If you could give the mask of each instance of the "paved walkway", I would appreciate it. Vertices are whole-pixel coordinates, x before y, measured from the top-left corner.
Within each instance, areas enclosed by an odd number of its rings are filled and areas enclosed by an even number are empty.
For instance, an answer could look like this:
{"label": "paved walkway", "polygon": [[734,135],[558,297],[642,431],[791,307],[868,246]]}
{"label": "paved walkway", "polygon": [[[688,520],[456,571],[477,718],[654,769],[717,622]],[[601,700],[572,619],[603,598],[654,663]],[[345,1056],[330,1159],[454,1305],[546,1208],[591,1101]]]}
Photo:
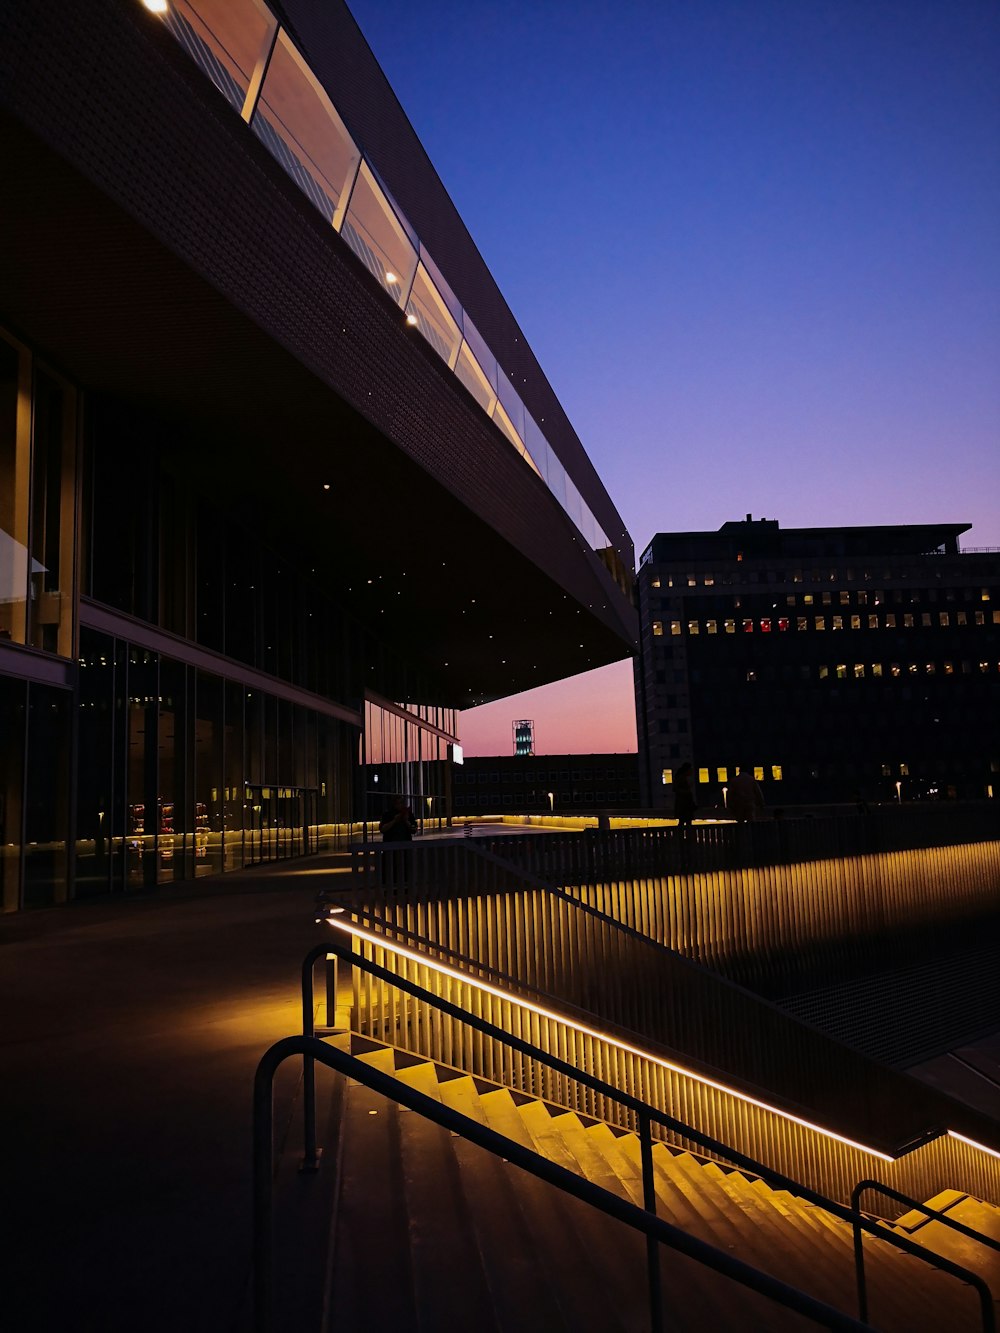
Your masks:
{"label": "paved walkway", "polygon": [[[273,1040],[300,1030],[299,968],[306,951],[322,937],[311,912],[316,891],[345,882],[346,858],[333,856],[268,867],[133,898],[0,918],[0,1321],[9,1333],[226,1333],[247,1328],[251,1214],[251,1088],[256,1061]],[[288,1122],[300,1075],[292,1061],[281,1070],[276,1091],[276,1127]]]}

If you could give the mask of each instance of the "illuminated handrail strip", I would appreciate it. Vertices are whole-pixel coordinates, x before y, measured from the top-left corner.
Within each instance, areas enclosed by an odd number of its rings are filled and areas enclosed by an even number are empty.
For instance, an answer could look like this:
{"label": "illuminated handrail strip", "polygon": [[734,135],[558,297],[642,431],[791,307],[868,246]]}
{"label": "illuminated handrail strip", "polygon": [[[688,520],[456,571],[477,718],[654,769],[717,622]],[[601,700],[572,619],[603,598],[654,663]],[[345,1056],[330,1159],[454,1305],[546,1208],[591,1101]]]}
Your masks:
{"label": "illuminated handrail strip", "polygon": [[628,1043],[612,1033],[603,1032],[571,1019],[564,1015],[482,981],[405,947],[385,936],[379,935],[338,916],[324,919],[334,928],[405,959],[536,1015],[560,1023],[584,1036],[616,1046],[621,1050],[722,1094],[756,1107],[789,1122],[887,1162],[896,1161],[895,1157],[799,1116]]}
{"label": "illuminated handrail strip", "polygon": [[[267,122],[257,101],[251,110],[240,86],[204,40],[168,0],[159,0],[155,5],[143,0],[145,9],[158,15],[191,60],[236,110],[245,117],[283,169],[351,247],[384,288],[387,282],[379,273],[387,267],[355,231],[355,240],[345,234],[343,222],[349,210],[360,173],[351,180],[339,205],[334,206],[322,184],[305,163],[306,151],[299,157]],[[596,551],[613,545],[537,423],[531,416],[506,373],[491,352],[507,399],[515,401],[524,413],[525,426],[501,426],[502,433],[516,436],[516,449],[542,481],[585,540]],[[445,303],[457,307],[456,315],[465,354],[478,365],[478,358],[465,334],[466,312],[455,297],[449,303],[429,273],[437,267],[401,209],[385,187],[373,165],[348,134],[348,139],[373,178],[371,183],[411,239],[418,259],[427,259],[429,268],[426,279]],[[268,36],[269,47],[262,56],[257,86],[264,84],[278,37],[294,46],[294,40],[263,0],[256,0],[257,8],[267,11],[276,27]],[[413,316],[406,319],[440,353],[426,323]],[[209,33],[213,31],[198,11],[197,0],[188,0],[189,6]],[[298,54],[312,78],[316,79],[310,65]],[[528,437],[536,433],[542,449]],[[488,415],[496,420],[496,402]],[[456,366],[442,357],[454,374]]]}

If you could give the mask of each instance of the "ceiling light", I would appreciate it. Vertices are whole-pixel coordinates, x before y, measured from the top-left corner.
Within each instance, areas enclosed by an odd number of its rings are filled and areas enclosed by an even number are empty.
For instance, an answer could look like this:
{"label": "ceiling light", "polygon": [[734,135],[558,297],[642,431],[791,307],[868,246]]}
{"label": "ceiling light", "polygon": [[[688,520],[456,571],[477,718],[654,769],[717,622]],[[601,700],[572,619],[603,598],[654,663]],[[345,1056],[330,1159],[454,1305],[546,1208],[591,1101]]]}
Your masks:
{"label": "ceiling light", "polygon": [[399,280],[396,274],[390,271],[386,273],[386,280],[388,284],[397,284]]}
{"label": "ceiling light", "polygon": [[406,321],[407,325],[412,326],[416,326],[418,322],[417,318],[413,313],[406,315]]}
{"label": "ceiling light", "polygon": [[156,14],[165,14],[168,9],[167,0],[142,0],[142,2],[149,12]]}

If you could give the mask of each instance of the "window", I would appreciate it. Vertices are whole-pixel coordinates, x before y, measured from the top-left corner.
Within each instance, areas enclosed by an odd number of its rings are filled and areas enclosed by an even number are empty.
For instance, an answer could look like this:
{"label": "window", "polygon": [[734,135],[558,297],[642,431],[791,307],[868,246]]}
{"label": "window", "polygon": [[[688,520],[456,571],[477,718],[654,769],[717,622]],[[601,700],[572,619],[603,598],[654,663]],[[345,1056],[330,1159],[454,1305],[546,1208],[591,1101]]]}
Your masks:
{"label": "window", "polygon": [[672,636],[676,636],[680,635],[682,631],[681,622],[677,620],[672,620],[670,623],[670,631]]}
{"label": "window", "polygon": [[865,669],[864,664],[855,663],[853,669],[854,679],[863,679],[865,676]]}
{"label": "window", "polygon": [[840,615],[836,615],[832,617],[832,629],[835,631],[842,630],[844,626],[843,617]]}
{"label": "window", "polygon": [[976,625],[981,625],[985,624],[985,617],[984,612],[978,610],[974,613]]}
{"label": "window", "polygon": [[753,633],[754,624],[752,619],[744,619],[742,622],[742,628],[744,633]]}
{"label": "window", "polygon": [[[454,368],[456,375],[484,410],[491,415],[497,398],[494,388],[472,352],[468,342],[463,340]],[[550,482],[550,487],[559,499],[558,493]]]}
{"label": "window", "polygon": [[850,617],[850,626],[852,630],[861,628],[861,616],[856,614]]}
{"label": "window", "polygon": [[921,623],[922,627],[930,627],[931,623],[931,614],[926,612],[921,614]]}
{"label": "window", "polygon": [[784,632],[788,630],[790,625],[789,618],[783,617],[777,621],[779,631]]}
{"label": "window", "polygon": [[877,614],[870,614],[867,618],[868,629],[878,629],[878,618]]}
{"label": "window", "polygon": [[887,613],[885,616],[885,628],[896,628],[896,617],[895,613]]}
{"label": "window", "polygon": [[651,587],[656,588],[660,588],[661,584],[659,577],[653,577],[651,580]]}
{"label": "window", "polygon": [[890,675],[894,678],[899,678],[902,674],[902,669],[900,664],[895,662],[890,664]]}
{"label": "window", "polygon": [[939,612],[938,620],[940,627],[948,627],[950,623],[950,616],[947,611]]}
{"label": "window", "polygon": [[881,678],[883,674],[882,663],[873,663],[871,666],[871,673],[873,677]]}
{"label": "window", "polygon": [[462,341],[462,336],[455,319],[433,281],[426,265],[422,262],[418,264],[406,310],[408,323],[413,324],[450,368],[455,369]]}
{"label": "window", "polygon": [[721,783],[726,783],[728,780],[728,771],[726,767],[722,766],[717,768],[717,781]]}
{"label": "window", "polygon": [[912,613],[904,613],[903,618],[903,627],[909,628],[914,626],[914,617]]}
{"label": "window", "polygon": [[868,593],[862,590],[857,592],[856,597],[856,604],[860,606],[864,606],[868,604]]}
{"label": "window", "polygon": [[814,604],[814,598],[812,594],[806,593],[803,597],[803,604],[808,606]]}
{"label": "window", "polygon": [[661,779],[663,785],[670,785],[673,781],[673,770],[670,768],[666,768],[662,770]]}
{"label": "window", "polygon": [[[283,30],[275,44],[258,104],[251,123],[253,132],[331,226],[341,229],[345,204],[361,157],[331,101]],[[214,6],[221,14],[228,6]],[[358,247],[346,237],[357,251]]]}
{"label": "window", "polygon": [[700,622],[697,620],[690,620],[688,623],[688,631],[689,635],[698,635],[700,630]]}
{"label": "window", "polygon": [[713,619],[709,619],[706,623],[706,631],[708,634],[713,635],[717,633],[717,621]]}
{"label": "window", "polygon": [[826,627],[824,616],[815,616],[815,629],[818,631],[824,631]]}
{"label": "window", "polygon": [[735,634],[735,620],[731,619],[726,619],[724,623],[725,632],[728,634]]}
{"label": "window", "polygon": [[652,621],[652,633],[654,637],[661,637],[663,634],[663,626],[661,621]]}
{"label": "window", "polygon": [[956,624],[959,626],[965,626],[967,623],[967,613],[964,611],[958,611],[956,614]]}
{"label": "window", "polygon": [[796,599],[794,594],[786,595],[786,606],[789,607],[794,608],[796,604]]}
{"label": "window", "polygon": [[783,770],[781,764],[771,765],[771,776],[774,781],[781,781],[783,778]]}
{"label": "window", "polygon": [[710,781],[709,774],[709,769],[706,767],[700,767],[698,770],[698,781],[702,784],[706,784]]}
{"label": "window", "polygon": [[836,675],[837,679],[846,679],[848,673],[846,664],[836,664]]}
{"label": "window", "polygon": [[804,616],[801,616],[796,618],[796,627],[798,632],[807,631],[808,629],[808,618]]}
{"label": "window", "polygon": [[416,267],[416,249],[387,196],[378,183],[367,163],[362,161],[351,197],[349,209],[341,234],[364,264],[396,302],[402,306],[407,296]]}
{"label": "window", "polygon": [[828,678],[829,674],[829,665],[821,664],[818,669],[819,678],[822,680]]}
{"label": "window", "polygon": [[764,780],[764,770],[763,766],[754,766],[753,773],[755,780],[760,781]]}
{"label": "window", "polygon": [[945,661],[943,664],[943,673],[946,675],[950,675],[954,674],[954,664],[950,661]]}
{"label": "window", "polygon": [[276,24],[266,7],[255,0],[230,0],[225,4],[215,3],[207,4],[199,0],[193,5],[184,0],[175,0],[162,16],[166,26],[205,75],[209,78],[237,112],[243,115],[247,106],[247,95],[258,67],[264,58]]}
{"label": "window", "polygon": [[841,591],[839,595],[839,600],[841,605],[850,605],[850,593],[847,591]]}
{"label": "window", "polygon": [[772,623],[770,618],[763,618],[760,622],[760,628],[762,633],[770,633],[772,628]]}

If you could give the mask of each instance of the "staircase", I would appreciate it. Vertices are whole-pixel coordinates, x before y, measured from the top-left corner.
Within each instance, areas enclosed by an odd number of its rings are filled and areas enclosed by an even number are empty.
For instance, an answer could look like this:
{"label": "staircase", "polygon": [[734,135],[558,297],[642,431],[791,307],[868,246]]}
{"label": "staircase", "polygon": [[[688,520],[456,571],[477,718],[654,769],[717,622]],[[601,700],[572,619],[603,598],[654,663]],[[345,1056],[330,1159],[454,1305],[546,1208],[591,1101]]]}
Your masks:
{"label": "staircase", "polygon": [[[363,1328],[368,1333],[560,1333],[645,1333],[649,1326],[646,1254],[642,1238],[608,1217],[351,1080],[347,1088],[341,1121],[337,1198],[327,1274],[327,1329]],[[848,1224],[744,1174],[657,1143],[653,1151],[659,1217],[847,1313],[856,1314],[853,1243]],[[365,1062],[642,1207],[639,1138],[549,1103],[357,1036],[339,1037]],[[977,1299],[970,1287],[869,1236],[865,1242],[871,1324],[890,1333],[960,1333],[981,1328]],[[817,1326],[674,1252],[660,1248],[666,1329],[774,1333]],[[914,1214],[896,1220],[896,1231],[994,1279],[998,1256]],[[949,1196],[935,1205],[991,1236],[1000,1233],[1000,1212],[965,1195]]]}

